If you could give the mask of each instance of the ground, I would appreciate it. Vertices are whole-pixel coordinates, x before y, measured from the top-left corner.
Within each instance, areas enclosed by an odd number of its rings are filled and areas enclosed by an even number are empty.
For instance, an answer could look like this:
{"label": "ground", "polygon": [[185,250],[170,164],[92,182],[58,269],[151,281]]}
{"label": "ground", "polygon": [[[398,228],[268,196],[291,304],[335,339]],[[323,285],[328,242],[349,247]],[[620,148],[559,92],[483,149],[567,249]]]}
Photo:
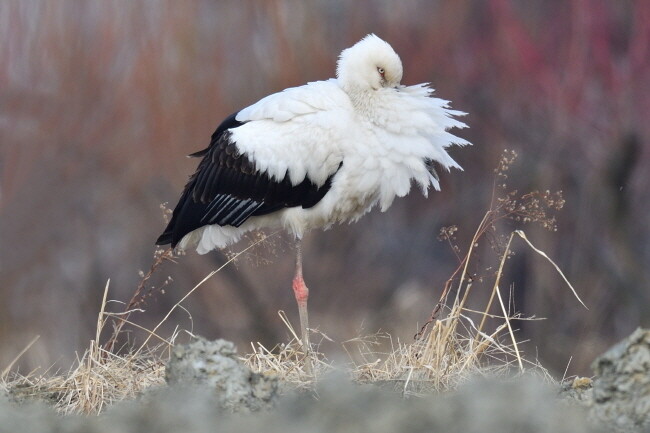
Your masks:
{"label": "ground", "polygon": [[0,432],[28,431],[33,433],[74,432],[112,433],[117,432],[252,432],[346,432],[350,431],[395,432],[555,432],[645,432],[650,428],[650,330],[639,329],[593,362],[595,379],[577,378],[560,388],[555,384],[542,381],[539,376],[520,375],[512,378],[473,378],[454,391],[417,397],[405,395],[375,384],[358,384],[340,372],[326,374],[313,389],[280,393],[280,377],[252,372],[237,355],[234,344],[223,340],[209,341],[199,337],[189,344],[175,347],[166,368],[167,385],[151,387],[138,398],[113,405],[99,416],[77,415],[60,416],[42,402],[5,397],[0,399]]}

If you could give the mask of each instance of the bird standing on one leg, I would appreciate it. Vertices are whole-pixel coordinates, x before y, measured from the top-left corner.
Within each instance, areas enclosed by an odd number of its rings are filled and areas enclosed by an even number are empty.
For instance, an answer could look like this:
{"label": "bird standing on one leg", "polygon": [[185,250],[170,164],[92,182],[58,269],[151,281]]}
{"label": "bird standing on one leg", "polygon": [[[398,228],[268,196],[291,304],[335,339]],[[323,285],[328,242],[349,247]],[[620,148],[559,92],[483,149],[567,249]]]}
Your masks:
{"label": "bird standing on one leg", "polygon": [[406,196],[415,180],[426,197],[430,185],[439,191],[439,181],[434,162],[447,170],[460,167],[444,150],[452,144],[465,146],[468,142],[446,131],[451,128],[465,128],[465,124],[452,117],[465,114],[448,108],[448,102],[431,96],[433,90],[426,84],[401,86],[402,65],[399,57],[389,44],[374,35],[368,35],[358,43],[342,52],[338,61],[336,79],[313,82],[273,94],[225,119],[215,132],[208,148],[190,155],[203,158],[186,185],[168,226],[157,241],[158,245],[170,244],[185,249],[195,245],[198,253],[203,254],[236,242],[246,232],[260,228],[284,228],[298,239],[296,269],[293,287],[299,308],[304,349],[309,352],[307,304],[308,291],[302,276],[302,255],[300,240],[306,231],[348,221],[356,221],[376,205],[385,212],[396,197]]}
{"label": "bird standing on one leg", "polygon": [[301,241],[299,238],[296,243],[296,270],[292,285],[299,310],[299,317],[301,328],[301,335],[303,347],[305,354],[308,354],[310,350],[308,316],[307,304],[309,291],[304,281],[302,273],[302,248]]}

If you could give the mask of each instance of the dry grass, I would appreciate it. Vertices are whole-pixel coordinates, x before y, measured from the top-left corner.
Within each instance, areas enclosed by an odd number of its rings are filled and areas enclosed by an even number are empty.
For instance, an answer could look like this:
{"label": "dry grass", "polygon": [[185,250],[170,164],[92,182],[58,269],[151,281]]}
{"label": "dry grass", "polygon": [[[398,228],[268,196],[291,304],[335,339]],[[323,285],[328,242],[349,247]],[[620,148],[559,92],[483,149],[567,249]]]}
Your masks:
{"label": "dry grass", "polygon": [[134,398],[145,390],[153,386],[164,384],[164,366],[177,334],[162,343],[140,350],[118,355],[107,350],[98,344],[107,319],[115,314],[105,312],[109,283],[107,282],[97,324],[96,338],[90,341],[89,346],[67,373],[49,375],[47,371],[41,374],[33,371],[23,376],[17,372],[4,374],[0,379],[0,388],[5,390],[15,401],[32,400],[44,401],[53,405],[57,411],[63,414],[79,413],[92,414],[100,413],[104,408],[118,401]]}
{"label": "dry grass", "polygon": [[19,402],[37,400],[49,403],[61,414],[81,413],[96,414],[116,402],[134,398],[150,387],[164,384],[164,360],[157,348],[142,353],[117,356],[104,351],[96,346],[93,340],[90,347],[68,372],[55,375],[30,373],[26,375],[15,373],[4,379],[0,384],[14,400]]}
{"label": "dry grass", "polygon": [[[443,307],[448,310],[445,319],[436,319],[418,339],[410,343],[394,342],[390,334],[381,334],[349,340],[343,344],[354,363],[352,374],[355,380],[364,383],[387,384],[407,396],[452,390],[472,377],[481,376],[509,376],[519,373],[532,373],[551,379],[549,373],[536,361],[525,359],[519,347],[523,342],[516,340],[511,323],[518,320],[537,320],[516,315],[498,315],[463,308],[457,297],[451,308]],[[488,316],[499,321],[498,325],[489,331],[478,329],[471,315]],[[387,342],[389,349],[386,353],[378,351],[377,347],[385,346]]]}
{"label": "dry grass", "polygon": [[[528,247],[551,263],[580,303],[584,304],[559,268],[547,255],[532,244],[522,230],[512,230],[506,235],[500,234],[496,224],[508,219],[526,223],[536,223],[550,230],[555,230],[555,220],[548,210],[561,208],[564,203],[561,193],[537,192],[519,195],[514,191],[507,192],[507,171],[516,158],[515,152],[505,152],[496,172],[494,192],[489,209],[481,221],[464,256],[455,242],[456,227],[442,228],[440,239],[448,243],[459,259],[458,266],[449,279],[429,319],[410,343],[396,342],[387,333],[360,337],[341,343],[352,361],[345,369],[354,381],[390,386],[407,396],[452,390],[471,377],[533,373],[552,381],[548,372],[537,361],[525,359],[517,334],[516,323],[522,320],[540,320],[534,317],[523,317],[512,310],[510,297],[505,300],[501,284],[506,263],[513,253],[513,240],[522,239]],[[97,414],[114,402],[135,397],[150,387],[164,384],[164,369],[172,348],[181,332],[176,328],[170,337],[159,336],[158,331],[176,309],[183,308],[182,303],[218,271],[267,238],[258,238],[255,242],[230,258],[223,266],[210,273],[171,308],[158,325],[148,330],[128,320],[130,315],[151,292],[143,291],[144,283],[162,261],[175,259],[170,251],[158,251],[151,271],[143,276],[143,281],[122,313],[106,312],[109,284],[107,283],[97,323],[96,337],[68,373],[50,375],[33,372],[26,375],[10,372],[12,365],[33,344],[34,340],[0,374],[0,386],[16,399],[40,399],[50,402],[62,414],[76,413]],[[251,343],[252,352],[240,359],[254,371],[278,376],[286,389],[311,389],[322,375],[335,368],[315,344],[313,353],[306,356],[298,336],[282,310],[279,315],[292,336],[291,340],[269,349],[259,343]],[[488,242],[497,253],[496,270],[487,275],[471,274],[470,263],[481,261],[477,252],[481,242]],[[147,336],[142,344],[128,343],[129,351],[119,354],[114,350],[118,335],[126,325],[146,331]],[[492,282],[490,295],[482,310],[470,309],[468,303],[475,280]],[[114,332],[106,344],[100,345],[102,331],[110,318]],[[321,338],[331,341],[325,334],[319,333]]]}
{"label": "dry grass", "polygon": [[[292,337],[288,343],[281,343],[268,350],[262,343],[251,343],[252,352],[242,357],[243,362],[253,371],[264,374],[272,374],[278,376],[284,384],[293,389],[311,389],[321,375],[334,370],[333,366],[319,349],[320,343],[312,344],[313,351],[307,357],[304,352],[301,340],[284,312],[280,310],[279,315]],[[323,338],[331,341],[326,335],[320,334]],[[308,362],[311,368],[307,368]],[[309,330],[314,333],[313,329]]]}

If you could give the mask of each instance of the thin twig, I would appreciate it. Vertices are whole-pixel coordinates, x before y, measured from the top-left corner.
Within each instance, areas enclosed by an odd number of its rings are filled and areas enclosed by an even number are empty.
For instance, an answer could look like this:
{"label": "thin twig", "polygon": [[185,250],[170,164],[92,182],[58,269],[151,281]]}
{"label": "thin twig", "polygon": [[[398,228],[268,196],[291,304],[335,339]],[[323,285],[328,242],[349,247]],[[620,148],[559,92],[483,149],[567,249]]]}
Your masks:
{"label": "thin twig", "polygon": [[36,342],[40,337],[40,335],[36,335],[16,356],[8,365],[2,372],[0,375],[0,380],[3,380],[10,371],[13,366]]}
{"label": "thin twig", "polygon": [[510,320],[509,318],[499,290],[498,285],[496,287],[496,293],[500,304],[504,314],[505,320],[513,345],[516,355],[520,370],[523,374],[524,370],[517,342],[512,328],[510,324]]}
{"label": "thin twig", "polygon": [[553,260],[549,258],[547,254],[535,247],[528,239],[525,234],[522,230],[515,230],[514,233],[521,237],[533,250],[546,259],[554,266],[556,270],[560,275],[571,290],[578,301],[588,310],[588,308],[581,299],[578,295],[576,291],[569,281],[559,267]]}
{"label": "thin twig", "polygon": [[212,271],[204,278],[176,303],[158,324],[154,328],[149,336],[145,340],[140,347],[135,353],[139,353],[146,345],[150,339],[152,335],[154,335],[159,328],[171,315],[174,310],[179,307],[181,303],[185,301],[190,295],[208,280],[226,266],[233,262],[241,255],[258,244],[277,234],[277,230],[270,235],[261,238],[233,256],[217,269]]}
{"label": "thin twig", "polygon": [[[146,283],[163,262],[167,260],[173,261],[173,248],[168,248],[158,257],[154,261],[148,272],[143,277],[127,305],[125,306],[124,311],[132,311],[135,307],[141,303],[145,295],[142,293]],[[114,348],[122,328],[131,314],[128,314],[123,317],[119,317],[117,321],[114,318],[113,325],[113,332],[107,343],[103,346],[107,351],[112,352]]]}

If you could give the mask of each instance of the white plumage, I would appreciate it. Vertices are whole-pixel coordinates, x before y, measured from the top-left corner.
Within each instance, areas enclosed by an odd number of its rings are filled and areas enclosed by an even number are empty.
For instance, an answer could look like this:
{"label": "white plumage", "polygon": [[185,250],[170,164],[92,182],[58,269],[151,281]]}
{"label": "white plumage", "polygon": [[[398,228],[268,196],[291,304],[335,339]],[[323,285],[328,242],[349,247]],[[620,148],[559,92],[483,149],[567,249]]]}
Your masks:
{"label": "white plumage", "polygon": [[[244,232],[263,227],[282,227],[300,239],[306,231],[346,221],[355,221],[377,204],[385,212],[396,197],[406,196],[414,180],[426,196],[429,186],[440,189],[438,181],[430,172],[427,161],[434,161],[447,170],[460,167],[447,153],[446,148],[453,144],[464,145],[469,142],[446,131],[452,128],[465,128],[465,124],[451,117],[465,114],[448,108],[448,102],[431,96],[432,90],[425,84],[403,86],[399,84],[402,74],[401,61],[390,45],[374,35],[369,35],[352,47],[343,51],[338,62],[337,79],[314,82],[273,94],[242,110],[236,116],[236,120],[245,123],[231,130],[231,139],[241,154],[246,155],[258,171],[270,175],[273,180],[281,180],[287,175],[295,186],[307,178],[319,187],[334,173],[331,190],[312,208],[290,207],[267,215],[250,217],[239,227],[212,225],[203,226],[184,236],[179,246],[184,249],[196,244],[198,253],[202,254],[238,241]],[[378,68],[385,70],[383,80]]]}
{"label": "white plumage", "polygon": [[[415,182],[426,196],[429,188],[440,189],[433,162],[447,170],[460,167],[447,152],[448,146],[470,144],[447,131],[452,128],[465,128],[465,124],[453,118],[465,114],[448,108],[448,101],[432,97],[433,90],[426,84],[402,86],[402,62],[390,45],[375,35],[369,35],[341,53],[337,66],[337,78],[288,89],[267,97],[227,118],[214,134],[209,148],[196,154],[204,158],[187,185],[170,223],[158,242],[186,249],[195,245],[200,254],[232,244],[248,231],[264,227],[284,228],[299,239],[309,230],[358,219],[376,205],[383,211],[387,210],[395,198],[405,196]],[[300,306],[302,277],[300,251],[294,288]],[[307,350],[305,293],[303,333]]]}

